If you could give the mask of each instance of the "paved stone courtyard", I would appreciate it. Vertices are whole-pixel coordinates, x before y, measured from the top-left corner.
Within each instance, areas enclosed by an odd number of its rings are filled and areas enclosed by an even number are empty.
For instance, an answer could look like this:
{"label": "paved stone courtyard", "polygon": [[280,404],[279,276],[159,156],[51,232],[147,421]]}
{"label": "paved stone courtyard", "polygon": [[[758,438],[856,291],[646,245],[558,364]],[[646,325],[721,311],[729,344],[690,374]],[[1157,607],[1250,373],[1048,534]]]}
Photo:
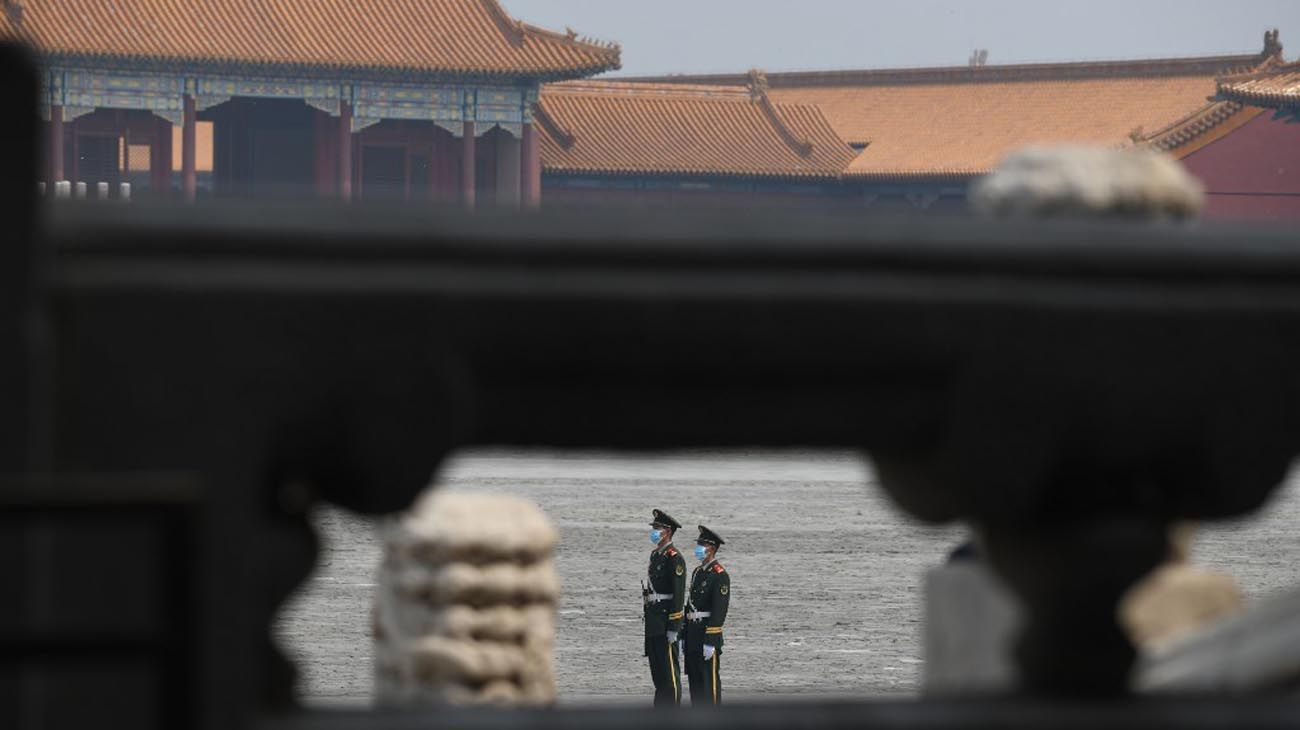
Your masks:
{"label": "paved stone courtyard", "polygon": [[[870,469],[851,455],[817,453],[728,453],[643,458],[483,453],[461,457],[446,468],[438,483],[459,490],[512,493],[536,501],[562,531],[557,559],[564,590],[558,617],[557,668],[562,701],[649,702],[651,686],[643,657],[639,583],[649,553],[647,518],[652,507],[664,508],[689,527],[676,542],[690,550],[697,522],[710,525],[728,541],[719,557],[732,574],[733,593],[722,672],[726,692],[732,699],[810,694],[833,695],[907,696],[917,692],[921,669],[921,578],[963,536],[960,527],[925,527],[901,515],[874,485]],[[284,612],[276,633],[303,669],[302,693],[308,701],[335,704],[367,703],[371,695],[370,604],[379,552],[372,523],[334,509],[317,515],[324,544],[317,573]],[[1259,597],[1300,582],[1293,557],[1300,554],[1300,493],[1287,488],[1264,515],[1203,531],[1195,552],[1198,563],[1234,572],[1249,597]]]}

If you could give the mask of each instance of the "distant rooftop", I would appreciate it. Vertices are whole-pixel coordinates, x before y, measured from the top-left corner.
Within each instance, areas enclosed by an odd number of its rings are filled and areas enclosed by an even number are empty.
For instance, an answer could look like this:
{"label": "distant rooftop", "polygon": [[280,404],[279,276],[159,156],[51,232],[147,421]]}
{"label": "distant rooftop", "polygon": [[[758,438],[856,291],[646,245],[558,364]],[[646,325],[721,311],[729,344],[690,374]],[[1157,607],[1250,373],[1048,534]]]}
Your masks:
{"label": "distant rooftop", "polygon": [[[766,74],[773,103],[813,106],[821,110],[838,135],[863,151],[846,169],[846,176],[873,179],[905,179],[921,177],[965,178],[989,172],[1009,152],[1025,145],[1045,143],[1084,143],[1120,146],[1146,143],[1182,155],[1258,113],[1235,100],[1217,97],[1219,76],[1255,72],[1281,62],[1282,48],[1275,31],[1268,33],[1261,53],[1186,58],[918,68],[795,72]],[[744,74],[626,78],[629,83],[731,85],[745,82]]]}
{"label": "distant rooftop", "polygon": [[538,111],[543,167],[549,172],[613,175],[653,175],[804,179],[837,179],[855,155],[850,146],[838,136],[819,109],[812,105],[773,102],[767,95],[760,79],[746,79],[747,85],[724,86],[583,81],[547,85],[543,89]]}

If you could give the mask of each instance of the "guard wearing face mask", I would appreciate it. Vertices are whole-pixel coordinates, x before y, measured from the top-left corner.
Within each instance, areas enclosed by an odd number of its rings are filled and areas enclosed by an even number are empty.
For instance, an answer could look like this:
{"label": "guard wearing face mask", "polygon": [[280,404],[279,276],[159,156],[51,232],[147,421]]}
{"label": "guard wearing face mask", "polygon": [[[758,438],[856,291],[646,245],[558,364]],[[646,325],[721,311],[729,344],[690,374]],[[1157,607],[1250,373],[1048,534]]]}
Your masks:
{"label": "guard wearing face mask", "polygon": [[730,587],[730,575],[716,559],[716,552],[724,542],[718,534],[701,524],[694,555],[702,564],[693,571],[686,615],[685,665],[689,681],[692,706],[717,705],[721,702],[720,658],[723,647],[723,627],[728,610]]}
{"label": "guard wearing face mask", "polygon": [[680,704],[681,696],[679,658],[680,652],[679,635],[684,617],[686,560],[672,544],[673,535],[681,525],[669,515],[656,509],[651,523],[650,540],[655,546],[650,558],[647,577],[643,582],[644,621],[645,627],[645,655],[648,659],[655,689],[654,706],[675,706]]}

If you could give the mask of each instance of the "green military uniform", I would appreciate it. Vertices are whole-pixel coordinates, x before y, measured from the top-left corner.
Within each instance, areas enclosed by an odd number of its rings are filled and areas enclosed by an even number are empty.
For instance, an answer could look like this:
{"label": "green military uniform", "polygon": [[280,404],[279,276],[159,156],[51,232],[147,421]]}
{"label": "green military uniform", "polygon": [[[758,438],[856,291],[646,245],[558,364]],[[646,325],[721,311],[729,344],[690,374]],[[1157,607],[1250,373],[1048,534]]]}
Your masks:
{"label": "green military uniform", "polygon": [[[730,576],[722,565],[714,558],[694,569],[686,615],[685,665],[689,681],[692,706],[720,704],[722,693],[720,674],[720,658],[723,648],[723,628],[728,611],[730,596]],[[703,526],[699,526],[700,534],[697,544],[716,547],[723,544],[723,540],[714,532]],[[712,655],[706,658],[705,646],[713,647]]]}
{"label": "green military uniform", "polygon": [[[684,618],[686,564],[684,558],[670,542],[651,552],[647,578],[643,586],[645,638],[645,655],[648,659],[655,690],[654,705],[659,706],[674,706],[681,703],[679,648],[675,637],[681,630]],[[654,528],[676,530],[681,525],[661,510],[654,510],[654,520],[650,523]]]}

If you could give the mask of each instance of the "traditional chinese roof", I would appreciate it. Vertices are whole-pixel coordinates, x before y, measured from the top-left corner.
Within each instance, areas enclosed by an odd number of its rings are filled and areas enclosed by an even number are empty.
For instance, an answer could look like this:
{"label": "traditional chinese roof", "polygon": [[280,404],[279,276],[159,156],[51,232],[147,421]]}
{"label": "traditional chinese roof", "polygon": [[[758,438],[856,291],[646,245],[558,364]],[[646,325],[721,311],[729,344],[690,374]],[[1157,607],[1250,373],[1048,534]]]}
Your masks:
{"label": "traditional chinese roof", "polygon": [[1218,82],[1219,98],[1252,106],[1280,109],[1293,109],[1300,108],[1300,63],[1277,64],[1272,67],[1252,73],[1231,75],[1220,78]]}
{"label": "traditional chinese roof", "polygon": [[[1258,68],[1281,53],[1274,34],[1264,54],[1159,60],[791,73],[769,73],[770,95],[775,103],[817,106],[838,134],[862,150],[845,171],[846,177],[887,179],[902,178],[967,178],[990,171],[1009,151],[1031,144],[1067,142],[1112,145],[1148,144],[1180,154],[1189,145],[1242,120],[1237,117],[1252,113],[1237,103],[1215,98],[1216,76]],[[737,75],[649,78],[654,83],[733,84],[744,77]]]}
{"label": "traditional chinese roof", "polygon": [[48,57],[176,67],[221,67],[322,70],[327,72],[374,71],[421,76],[444,75],[555,79],[576,78],[620,67],[619,47],[580,39],[572,32],[554,33],[512,19],[496,0],[133,0],[4,0],[5,12],[0,13],[0,37],[21,37]]}
{"label": "traditional chinese roof", "polygon": [[741,177],[745,178],[836,179],[854,156],[854,151],[833,129],[816,106],[772,102],[760,87],[738,85],[729,87],[587,81],[553,84],[543,87],[537,113],[543,168],[549,172],[613,175]]}

